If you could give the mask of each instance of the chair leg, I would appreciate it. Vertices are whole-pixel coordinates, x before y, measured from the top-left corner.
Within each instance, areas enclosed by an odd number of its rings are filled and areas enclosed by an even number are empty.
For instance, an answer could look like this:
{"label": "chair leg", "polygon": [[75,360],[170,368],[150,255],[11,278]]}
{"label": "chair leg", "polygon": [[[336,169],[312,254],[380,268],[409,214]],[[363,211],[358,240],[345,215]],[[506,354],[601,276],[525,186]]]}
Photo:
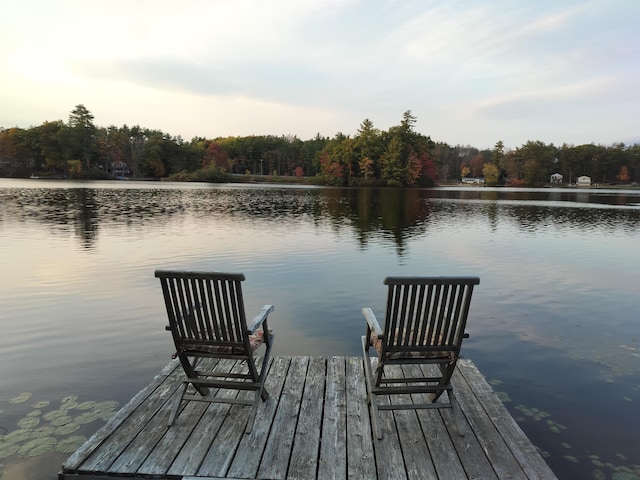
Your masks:
{"label": "chair leg", "polygon": [[429,400],[433,403],[435,403],[445,390],[445,386],[449,384],[452,375],[455,368],[455,362],[453,365],[449,364],[445,365],[445,366],[438,364],[439,369],[441,374],[438,382],[438,386],[444,387],[442,389],[437,391],[438,392],[428,394]]}
{"label": "chair leg", "polygon": [[[262,363],[259,378],[260,387],[256,390],[251,412],[249,416],[245,432],[247,434],[251,433],[256,417],[260,399],[264,402],[269,400],[270,396],[267,390],[264,386],[269,365],[271,346],[268,347],[262,360]],[[272,345],[273,339],[272,337],[270,345]]]}
{"label": "chair leg", "polygon": [[188,387],[188,383],[183,381],[183,386],[180,395],[176,395],[177,399],[174,403],[170,415],[168,422],[168,426],[171,427],[176,419],[179,408],[182,402],[184,396]]}
{"label": "chair leg", "polygon": [[452,416],[456,430],[459,436],[465,436],[466,432],[465,424],[463,420],[463,415],[456,398],[452,390],[448,390],[448,394],[449,400],[451,406],[451,410]]}
{"label": "chair leg", "polygon": [[369,355],[367,341],[366,337],[362,337],[362,342],[364,358],[365,381],[367,392],[367,401],[370,406],[371,422],[373,433],[378,440],[382,440],[383,436],[378,421],[379,411],[377,407],[377,401],[376,396],[373,392],[373,374],[371,364],[371,359]]}
{"label": "chair leg", "polygon": [[[260,397],[264,403],[269,399],[269,394],[265,387],[264,389],[264,384],[269,366],[270,355],[271,351],[271,346],[266,351],[262,363],[260,375]],[[272,345],[274,339],[272,339],[270,344]]]}
{"label": "chair leg", "polygon": [[[193,365],[192,365],[187,356],[183,354],[179,354],[179,358],[185,373],[187,377],[195,380],[199,377],[195,370],[195,366],[196,360]],[[207,396],[210,390],[205,386],[194,384],[195,389],[203,396]]]}
{"label": "chair leg", "polygon": [[260,398],[260,394],[256,391],[256,397],[254,401],[254,403],[251,407],[251,412],[248,418],[247,424],[245,430],[245,434],[250,434],[253,428],[254,423],[257,412],[258,404],[258,399]]}
{"label": "chair leg", "polygon": [[264,402],[269,399],[269,395],[267,391],[264,387],[264,379],[261,374],[261,384],[259,389],[255,391],[253,403],[251,407],[251,412],[249,416],[245,430],[245,434],[251,433],[257,414],[257,410],[261,400]]}
{"label": "chair leg", "polygon": [[371,409],[371,418],[372,428],[373,432],[378,440],[382,440],[383,436],[378,420],[379,410],[378,412],[375,396],[372,396],[370,401]]}

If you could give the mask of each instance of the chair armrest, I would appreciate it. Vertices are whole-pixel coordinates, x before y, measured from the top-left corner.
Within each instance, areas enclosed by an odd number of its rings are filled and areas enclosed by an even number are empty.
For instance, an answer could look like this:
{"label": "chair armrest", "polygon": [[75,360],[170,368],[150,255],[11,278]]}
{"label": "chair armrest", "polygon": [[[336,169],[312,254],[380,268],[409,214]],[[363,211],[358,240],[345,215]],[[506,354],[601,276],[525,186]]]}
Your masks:
{"label": "chair armrest", "polygon": [[383,336],[383,332],[371,308],[366,307],[362,309],[362,313],[365,318],[370,329],[373,333],[379,337]]}
{"label": "chair armrest", "polygon": [[249,333],[254,333],[261,324],[266,320],[268,316],[274,309],[274,305],[264,305],[260,311],[254,318],[251,323],[248,327]]}

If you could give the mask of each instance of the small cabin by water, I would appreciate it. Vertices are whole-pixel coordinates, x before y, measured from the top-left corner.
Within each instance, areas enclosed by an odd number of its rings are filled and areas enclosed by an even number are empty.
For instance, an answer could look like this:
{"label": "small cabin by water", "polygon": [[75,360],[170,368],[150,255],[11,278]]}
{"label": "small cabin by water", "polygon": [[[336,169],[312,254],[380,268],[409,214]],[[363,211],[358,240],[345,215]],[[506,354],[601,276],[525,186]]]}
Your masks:
{"label": "small cabin by water", "polygon": [[580,186],[590,186],[591,184],[591,178],[588,176],[579,176],[577,179],[577,185]]}

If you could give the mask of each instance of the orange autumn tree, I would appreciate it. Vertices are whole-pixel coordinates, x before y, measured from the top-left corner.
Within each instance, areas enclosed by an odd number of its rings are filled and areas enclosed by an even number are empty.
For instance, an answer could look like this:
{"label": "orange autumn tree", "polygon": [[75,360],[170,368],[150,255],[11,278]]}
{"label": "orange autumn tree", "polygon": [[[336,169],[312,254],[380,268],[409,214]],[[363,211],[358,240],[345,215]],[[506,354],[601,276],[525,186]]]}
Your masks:
{"label": "orange autumn tree", "polygon": [[616,176],[617,179],[622,182],[628,182],[629,180],[629,173],[628,169],[626,165],[623,165],[620,170],[620,171]]}
{"label": "orange autumn tree", "polygon": [[414,185],[427,186],[434,186],[436,179],[436,168],[428,153],[426,152],[421,155],[416,154],[412,149],[409,155],[407,169],[407,175],[406,184],[410,186]]}
{"label": "orange autumn tree", "polygon": [[222,149],[220,143],[216,142],[211,142],[205,152],[202,163],[202,168],[213,168],[223,172],[226,172],[230,170],[231,164],[228,153]]}

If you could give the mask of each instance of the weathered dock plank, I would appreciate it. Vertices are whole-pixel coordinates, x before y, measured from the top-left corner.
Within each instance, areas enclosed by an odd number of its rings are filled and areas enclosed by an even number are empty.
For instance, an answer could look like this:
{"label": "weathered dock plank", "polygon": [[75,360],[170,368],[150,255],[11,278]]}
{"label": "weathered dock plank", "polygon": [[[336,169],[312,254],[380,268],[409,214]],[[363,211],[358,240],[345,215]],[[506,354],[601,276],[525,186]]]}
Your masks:
{"label": "weathered dock plank", "polygon": [[[244,434],[250,406],[189,402],[182,409],[172,427],[166,425],[180,385],[181,367],[174,361],[63,464],[59,480],[165,479],[200,480],[247,478],[276,479],[371,479],[499,479],[552,480],[556,477],[507,411],[477,368],[468,360],[461,360],[453,379],[466,430],[465,437],[457,434],[449,410],[401,410],[380,412],[383,440],[374,439],[367,401],[362,358],[353,357],[274,357],[271,362],[265,386],[271,395],[269,401],[260,404],[252,433]],[[393,401],[425,403],[424,395],[408,395]],[[217,368],[237,369],[240,365],[224,360]],[[219,390],[216,395],[235,396],[233,391]],[[404,367],[396,373],[411,373],[407,369],[421,367]],[[252,394],[244,391],[237,396]]]}
{"label": "weathered dock plank", "polygon": [[375,462],[372,433],[364,379],[364,371],[362,359],[357,357],[348,357],[346,363],[346,376],[345,380],[347,409],[347,478],[352,479],[360,479],[375,478]]}
{"label": "weathered dock plank", "polygon": [[326,363],[322,357],[312,357],[309,361],[299,413],[288,470],[287,478],[302,480],[315,477],[318,466],[318,452],[320,448],[320,433],[323,417],[323,396],[325,388]]}
{"label": "weathered dock plank", "polygon": [[[259,467],[262,456],[278,406],[277,400],[281,395],[291,362],[290,357],[276,357],[272,361],[265,384],[271,396],[270,400],[261,406],[257,413],[253,430],[250,435],[244,435],[240,441],[236,455],[226,475],[231,478],[255,478]],[[206,470],[202,469],[198,474],[202,475]]]}

